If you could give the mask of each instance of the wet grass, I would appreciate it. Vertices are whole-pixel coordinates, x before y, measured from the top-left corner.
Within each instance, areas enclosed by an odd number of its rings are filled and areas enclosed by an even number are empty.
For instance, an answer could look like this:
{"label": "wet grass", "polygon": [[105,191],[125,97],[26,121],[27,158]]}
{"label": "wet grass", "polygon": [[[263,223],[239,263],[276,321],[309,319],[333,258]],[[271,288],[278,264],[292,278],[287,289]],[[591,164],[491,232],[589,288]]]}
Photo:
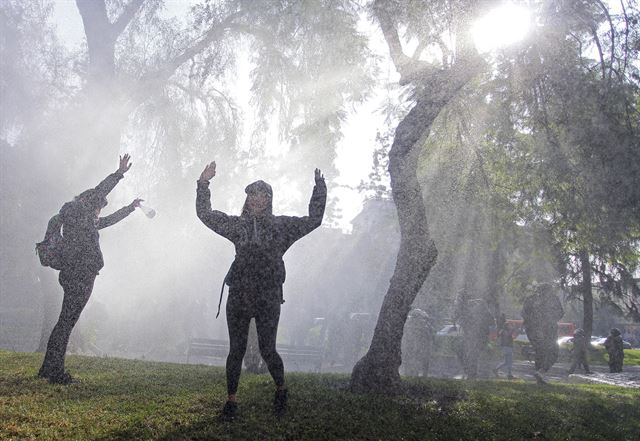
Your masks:
{"label": "wet grass", "polygon": [[0,439],[44,439],[77,440],[149,439],[172,440],[203,439],[298,440],[350,439],[375,440],[515,440],[531,438],[561,440],[640,440],[640,391],[600,385],[552,385],[541,387],[524,382],[492,381],[417,380],[405,381],[403,393],[396,397],[352,394],[347,390],[348,376],[333,374],[287,374],[290,391],[290,412],[281,421],[274,418],[271,411],[273,387],[269,376],[243,375],[239,392],[241,415],[233,424],[218,421],[217,414],[225,399],[224,369],[213,367],[69,356],[67,367],[81,382],[70,386],[55,386],[35,377],[41,358],[40,354],[25,354],[0,351]]}
{"label": "wet grass", "polygon": [[624,354],[625,356],[624,360],[624,364],[628,366],[634,365],[636,366],[640,365],[640,349],[627,349],[629,350],[624,350]]}

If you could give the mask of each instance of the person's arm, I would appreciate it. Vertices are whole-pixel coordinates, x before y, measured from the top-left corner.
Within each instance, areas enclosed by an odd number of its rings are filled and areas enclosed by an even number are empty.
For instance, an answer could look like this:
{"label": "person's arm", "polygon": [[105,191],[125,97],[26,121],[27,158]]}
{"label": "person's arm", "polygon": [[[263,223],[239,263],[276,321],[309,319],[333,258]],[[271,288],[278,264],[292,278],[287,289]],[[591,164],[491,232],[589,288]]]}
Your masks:
{"label": "person's arm", "polygon": [[126,154],[120,157],[118,169],[113,173],[109,175],[95,187],[95,189],[99,198],[105,198],[113,189],[117,184],[124,176],[124,175],[130,168],[132,164],[129,162],[130,158],[130,155]]}
{"label": "person's arm", "polygon": [[235,228],[234,228],[236,217],[228,215],[220,211],[211,209],[211,193],[209,188],[210,180],[216,175],[216,165],[214,161],[207,165],[201,175],[197,182],[196,207],[196,213],[199,219],[209,228],[218,234],[232,241]]}
{"label": "person's arm", "polygon": [[134,211],[134,209],[140,206],[141,199],[135,199],[132,203],[120,209],[109,215],[98,219],[97,228],[102,229],[113,225],[122,220]]}
{"label": "person's arm", "polygon": [[300,217],[291,217],[287,218],[287,232],[289,236],[289,244],[291,244],[320,226],[322,222],[326,204],[327,193],[327,189],[324,177],[319,169],[316,169],[314,173],[315,179],[315,184],[309,204],[308,209],[308,216]]}

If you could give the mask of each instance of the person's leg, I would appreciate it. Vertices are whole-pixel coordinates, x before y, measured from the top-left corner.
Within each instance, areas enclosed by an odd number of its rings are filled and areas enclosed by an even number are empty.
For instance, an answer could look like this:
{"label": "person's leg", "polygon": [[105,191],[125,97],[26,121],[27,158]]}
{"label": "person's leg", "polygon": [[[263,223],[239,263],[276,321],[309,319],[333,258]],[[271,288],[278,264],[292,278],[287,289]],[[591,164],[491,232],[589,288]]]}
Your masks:
{"label": "person's leg", "polygon": [[280,303],[271,301],[260,304],[256,313],[256,323],[260,352],[276,385],[276,390],[274,396],[274,411],[277,416],[283,416],[287,409],[288,393],[285,385],[284,368],[282,360],[276,349],[277,330],[279,321],[280,311]]}
{"label": "person's leg", "polygon": [[503,356],[503,361],[495,367],[493,371],[496,376],[498,376],[498,371],[507,365],[507,357],[506,350],[505,352],[506,347],[501,347],[501,349]]}
{"label": "person's leg", "polygon": [[610,373],[615,373],[616,371],[616,361],[614,356],[612,353],[608,353],[609,358],[608,362]]}
{"label": "person's leg", "polygon": [[551,336],[546,336],[545,340],[544,359],[542,369],[547,373],[557,361],[559,348],[557,344],[557,338],[553,335],[549,335]]}
{"label": "person's leg", "polygon": [[91,295],[96,275],[91,273],[78,273],[66,271],[60,271],[59,281],[64,291],[64,296],[60,316],[50,336],[42,366],[38,375],[54,382],[64,382],[71,377],[65,375],[64,369],[65,355],[70,335]]}
{"label": "person's leg", "polygon": [[241,297],[232,292],[230,292],[226,309],[230,348],[226,363],[227,389],[230,401],[235,401],[235,398],[241,373],[243,359],[246,351],[251,312],[243,303]]}
{"label": "person's leg", "polygon": [[583,355],[583,364],[585,371],[585,373],[591,373],[588,362],[588,355],[586,351],[585,351]]}
{"label": "person's leg", "polygon": [[282,360],[276,349],[277,330],[280,316],[280,303],[270,302],[260,305],[255,318],[260,352],[276,385],[277,388],[283,388],[285,383],[284,376],[284,368]]}
{"label": "person's leg", "polygon": [[622,373],[623,365],[624,355],[622,354],[616,358],[616,372],[620,373],[621,371]]}
{"label": "person's leg", "polygon": [[580,360],[578,354],[573,354],[572,362],[568,372],[569,374],[573,374]]}
{"label": "person's leg", "polygon": [[539,341],[535,340],[536,341],[531,341],[534,352],[534,360],[535,370],[540,370],[544,368],[544,347]]}
{"label": "person's leg", "polygon": [[507,350],[504,352],[505,358],[505,362],[507,370],[508,378],[512,378],[512,374],[513,354],[513,348],[511,347],[507,347],[503,349]]}

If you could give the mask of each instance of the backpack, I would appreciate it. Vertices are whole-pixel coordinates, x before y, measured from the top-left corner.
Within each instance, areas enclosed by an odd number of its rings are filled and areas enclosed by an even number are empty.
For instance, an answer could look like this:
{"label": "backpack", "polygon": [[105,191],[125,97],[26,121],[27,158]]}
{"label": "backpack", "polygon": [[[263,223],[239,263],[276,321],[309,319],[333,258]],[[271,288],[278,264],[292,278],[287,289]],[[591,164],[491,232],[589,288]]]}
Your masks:
{"label": "backpack", "polygon": [[63,266],[63,259],[62,252],[63,246],[62,223],[59,214],[56,214],[49,220],[45,236],[42,242],[36,243],[35,250],[39,258],[41,265],[46,267],[50,267],[57,270],[61,270]]}

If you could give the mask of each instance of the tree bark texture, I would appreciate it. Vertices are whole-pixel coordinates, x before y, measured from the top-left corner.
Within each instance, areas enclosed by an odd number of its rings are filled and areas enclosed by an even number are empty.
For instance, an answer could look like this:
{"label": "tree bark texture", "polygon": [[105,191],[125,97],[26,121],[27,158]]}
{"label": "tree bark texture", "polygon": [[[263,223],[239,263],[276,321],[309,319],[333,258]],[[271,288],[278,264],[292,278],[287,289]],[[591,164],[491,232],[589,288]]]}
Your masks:
{"label": "tree bark texture", "polygon": [[422,193],[417,177],[418,156],[420,149],[418,144],[423,134],[427,133],[442,107],[419,101],[398,125],[389,155],[389,168],[393,196],[400,224],[401,240],[396,264],[389,288],[383,302],[370,348],[366,354],[354,367],[351,379],[351,389],[357,392],[377,391],[382,392],[395,390],[400,382],[399,369],[401,362],[401,344],[404,326],[408,313],[415,298],[437,258],[437,251],[434,243],[430,238]]}
{"label": "tree bark texture", "polygon": [[591,269],[589,255],[587,251],[581,251],[579,256],[581,265],[582,281],[581,288],[583,299],[583,329],[588,342],[592,336],[593,324],[593,299],[591,275]]}
{"label": "tree bark texture", "polygon": [[378,21],[396,68],[401,75],[400,84],[414,83],[417,93],[416,104],[396,128],[394,140],[389,153],[389,169],[393,199],[396,206],[400,227],[401,239],[395,269],[382,305],[370,347],[364,357],[355,364],[351,378],[351,390],[355,392],[396,392],[400,384],[401,344],[405,323],[411,306],[437,258],[437,249],[430,236],[421,188],[417,176],[418,157],[421,150],[421,140],[429,133],[433,123],[442,110],[477,71],[477,58],[461,56],[456,65],[446,69],[441,69],[424,62],[412,59],[403,53],[396,23],[394,19],[394,2],[378,0],[373,5],[373,11]]}

